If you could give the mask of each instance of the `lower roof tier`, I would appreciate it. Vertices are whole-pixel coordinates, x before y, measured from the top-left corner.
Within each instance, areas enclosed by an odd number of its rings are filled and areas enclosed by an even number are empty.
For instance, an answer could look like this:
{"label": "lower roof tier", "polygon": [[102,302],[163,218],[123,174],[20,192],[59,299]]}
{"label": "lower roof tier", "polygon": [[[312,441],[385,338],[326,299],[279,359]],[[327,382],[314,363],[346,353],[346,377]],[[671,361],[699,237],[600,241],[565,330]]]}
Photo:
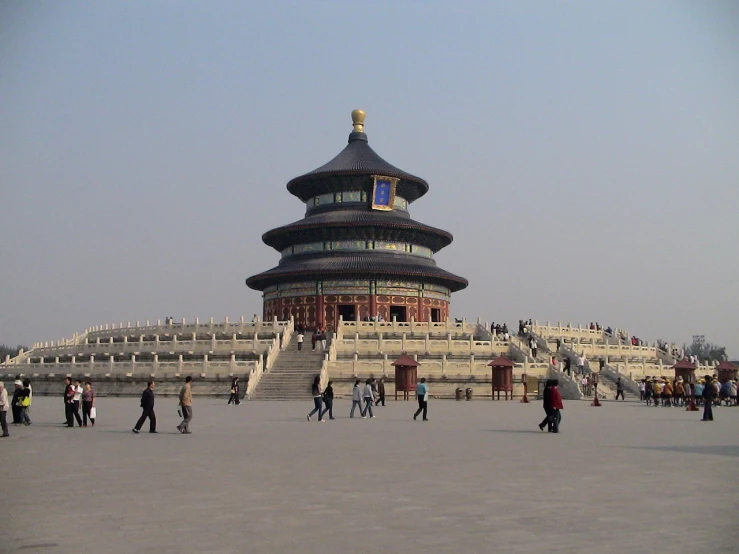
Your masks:
{"label": "lower roof tier", "polygon": [[271,285],[308,279],[347,279],[351,278],[378,279],[411,278],[448,287],[452,293],[468,287],[468,280],[437,267],[433,260],[422,260],[402,255],[371,252],[373,253],[360,253],[312,256],[286,260],[281,264],[267,271],[248,278],[246,283],[250,288],[261,291]]}
{"label": "lower roof tier", "polygon": [[414,221],[407,216],[403,217],[391,212],[386,213],[360,210],[341,210],[317,214],[269,231],[262,236],[263,242],[279,251],[297,244],[325,240],[376,240],[410,242],[431,248],[435,253],[451,243],[453,238],[449,232]]}

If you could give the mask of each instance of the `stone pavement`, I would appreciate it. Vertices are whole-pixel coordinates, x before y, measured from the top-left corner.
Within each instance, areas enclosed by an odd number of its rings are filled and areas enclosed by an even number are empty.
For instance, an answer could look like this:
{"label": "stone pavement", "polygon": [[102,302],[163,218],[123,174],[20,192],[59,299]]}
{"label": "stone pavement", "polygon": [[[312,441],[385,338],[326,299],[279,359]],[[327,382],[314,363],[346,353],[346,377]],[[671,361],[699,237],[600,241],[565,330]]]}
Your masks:
{"label": "stone pavement", "polygon": [[607,402],[600,408],[591,408],[587,402],[566,402],[560,435],[541,433],[536,426],[544,414],[539,403],[430,401],[429,423],[411,420],[415,404],[391,401],[373,420],[348,419],[349,401],[337,401],[334,422],[305,422],[311,403],[250,401],[239,407],[226,407],[226,401],[196,398],[191,436],[177,434],[176,400],[158,397],[156,404],[160,433],[134,435],[130,430],[139,415],[138,398],[98,398],[99,422],[94,428],[64,428],[61,398],[35,398],[30,428],[11,428],[12,437],[0,440],[0,460],[4,471],[0,552],[74,553],[200,552],[215,553],[330,553],[646,552],[736,552],[739,548],[736,512],[739,408],[717,408],[714,423],[702,423],[698,412]]}

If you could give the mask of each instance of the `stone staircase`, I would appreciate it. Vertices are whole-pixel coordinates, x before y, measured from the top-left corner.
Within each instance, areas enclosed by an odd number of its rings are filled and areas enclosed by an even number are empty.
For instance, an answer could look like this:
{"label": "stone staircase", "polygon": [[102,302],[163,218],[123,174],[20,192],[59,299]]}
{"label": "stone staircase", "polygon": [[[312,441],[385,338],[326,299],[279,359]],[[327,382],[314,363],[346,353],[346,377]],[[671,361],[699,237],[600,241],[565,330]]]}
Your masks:
{"label": "stone staircase", "polygon": [[320,350],[320,342],[315,351],[311,349],[310,338],[307,334],[302,351],[298,351],[297,344],[297,332],[292,336],[288,347],[279,353],[271,369],[263,374],[251,398],[255,400],[305,400],[311,398],[311,385],[314,377],[320,373],[325,353]]}

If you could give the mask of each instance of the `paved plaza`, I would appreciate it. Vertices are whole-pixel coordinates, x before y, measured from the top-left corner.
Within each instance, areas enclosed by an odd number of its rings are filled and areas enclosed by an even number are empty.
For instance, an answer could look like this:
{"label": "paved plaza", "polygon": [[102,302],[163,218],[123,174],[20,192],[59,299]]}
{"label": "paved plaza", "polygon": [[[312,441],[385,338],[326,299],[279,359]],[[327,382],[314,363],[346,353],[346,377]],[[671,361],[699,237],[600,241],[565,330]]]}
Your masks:
{"label": "paved plaza", "polygon": [[140,414],[138,398],[98,398],[99,422],[94,428],[64,428],[62,398],[35,398],[30,427],[11,427],[11,437],[0,442],[4,487],[0,552],[91,553],[181,552],[318,553],[658,552],[739,551],[737,477],[739,408],[717,408],[714,423],[700,423],[700,413],[674,408],[650,408],[631,402],[593,408],[586,402],[566,402],[559,436],[537,430],[543,414],[540,403],[430,401],[429,422],[411,420],[415,404],[392,401],[376,410],[375,420],[348,419],[350,401],[336,401],[334,422],[306,422],[309,403],[250,401],[238,407],[227,407],[225,400],[195,398],[191,436],[177,434],[176,399],[159,397],[156,402],[159,433],[134,435],[130,430]]}

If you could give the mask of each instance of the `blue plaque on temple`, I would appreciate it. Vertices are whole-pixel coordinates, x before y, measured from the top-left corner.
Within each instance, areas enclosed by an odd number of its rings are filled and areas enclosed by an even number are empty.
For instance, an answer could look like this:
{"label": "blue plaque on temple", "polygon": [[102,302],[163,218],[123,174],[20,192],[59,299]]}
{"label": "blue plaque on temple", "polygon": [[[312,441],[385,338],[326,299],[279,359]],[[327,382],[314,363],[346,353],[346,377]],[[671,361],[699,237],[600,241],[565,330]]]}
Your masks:
{"label": "blue plaque on temple", "polygon": [[372,197],[372,208],[378,210],[392,210],[395,198],[395,194],[397,179],[388,177],[374,176],[374,185]]}

